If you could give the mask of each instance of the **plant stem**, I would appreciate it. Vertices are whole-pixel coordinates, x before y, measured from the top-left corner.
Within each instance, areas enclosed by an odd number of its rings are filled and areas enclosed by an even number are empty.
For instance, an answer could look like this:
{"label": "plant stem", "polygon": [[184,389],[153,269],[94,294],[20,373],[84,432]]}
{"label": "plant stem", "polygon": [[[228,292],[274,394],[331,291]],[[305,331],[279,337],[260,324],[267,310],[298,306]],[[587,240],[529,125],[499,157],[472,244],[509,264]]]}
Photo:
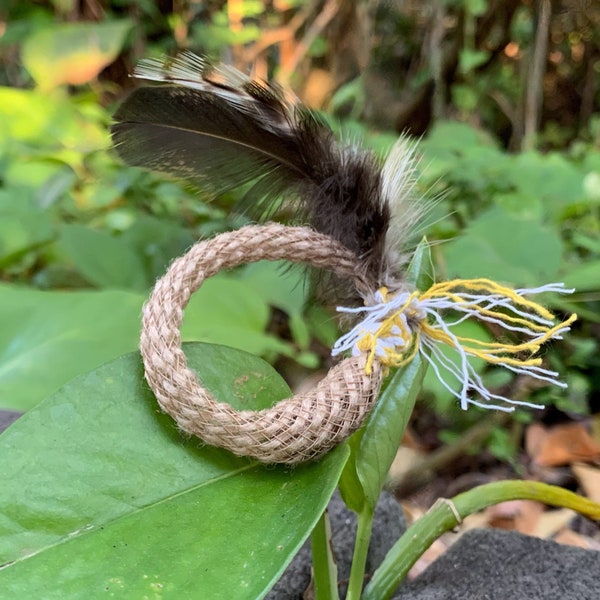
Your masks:
{"label": "plant stem", "polygon": [[543,81],[547,56],[547,50],[552,12],[552,4],[550,0],[538,0],[537,23],[534,46],[527,78],[525,105],[524,134],[522,145],[522,151],[532,150],[535,146],[538,131],[543,98]]}
{"label": "plant stem", "polygon": [[374,509],[365,501],[362,510],[358,513],[357,526],[357,530],[354,550],[346,600],[360,600],[364,582],[366,563],[373,521]]}
{"label": "plant stem", "polygon": [[438,500],[425,515],[411,526],[391,549],[364,591],[362,600],[384,600],[390,598],[409,570],[426,549],[442,534],[456,527],[466,516],[492,505],[509,500],[520,499],[537,500],[550,505],[570,508],[592,519],[600,520],[600,505],[559,487],[532,481],[501,481],[480,486],[457,496],[451,501],[442,499]]}
{"label": "plant stem", "polygon": [[311,537],[311,544],[315,597],[318,600],[339,600],[337,576],[337,567],[332,552],[331,543],[331,532],[330,523],[327,510],[325,510],[313,530]]}

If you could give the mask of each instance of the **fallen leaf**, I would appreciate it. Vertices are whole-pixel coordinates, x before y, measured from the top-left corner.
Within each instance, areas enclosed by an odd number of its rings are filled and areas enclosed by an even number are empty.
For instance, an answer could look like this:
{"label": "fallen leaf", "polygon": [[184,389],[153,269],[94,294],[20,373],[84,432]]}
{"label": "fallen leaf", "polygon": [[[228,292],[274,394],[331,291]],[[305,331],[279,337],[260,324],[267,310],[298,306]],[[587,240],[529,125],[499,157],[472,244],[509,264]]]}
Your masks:
{"label": "fallen leaf", "polygon": [[546,429],[538,425],[529,427],[527,433],[526,448],[533,461],[539,466],[556,466],[568,464],[574,462],[589,462],[600,460],[600,446],[592,437],[584,426],[579,423],[568,423]]}
{"label": "fallen leaf", "polygon": [[388,477],[391,487],[393,487],[401,481],[406,473],[419,465],[424,460],[424,453],[417,449],[404,446],[400,446],[390,468]]}
{"label": "fallen leaf", "polygon": [[558,533],[554,538],[554,541],[563,544],[570,545],[593,550],[600,550],[600,542],[597,541],[587,536],[584,536],[566,528]]}
{"label": "fallen leaf", "polygon": [[408,502],[404,501],[400,503],[407,522],[409,526],[422,517],[426,512],[424,508],[413,502]]}
{"label": "fallen leaf", "polygon": [[531,534],[544,539],[548,539],[553,537],[560,531],[566,528],[576,515],[575,511],[568,509],[557,509],[555,510],[547,510],[540,516],[535,531]]}
{"label": "fallen leaf", "polygon": [[489,520],[489,526],[496,528],[510,530],[515,530],[528,535],[533,535],[536,529],[539,519],[543,512],[544,508],[541,503],[527,500],[515,500],[500,503],[490,507],[486,510]]}
{"label": "fallen leaf", "polygon": [[534,458],[538,453],[547,436],[547,431],[545,427],[538,423],[533,423],[526,428],[525,437],[525,447],[528,457]]}
{"label": "fallen leaf", "polygon": [[591,418],[591,433],[593,438],[600,444],[600,413],[596,413]]}
{"label": "fallen leaf", "polygon": [[489,515],[486,510],[482,512],[476,513],[467,516],[464,520],[460,527],[458,534],[461,535],[467,531],[473,529],[480,528],[489,527]]}
{"label": "fallen leaf", "polygon": [[600,503],[600,468],[595,467],[583,464],[574,464],[572,467],[574,474],[582,487],[587,497],[595,502]]}

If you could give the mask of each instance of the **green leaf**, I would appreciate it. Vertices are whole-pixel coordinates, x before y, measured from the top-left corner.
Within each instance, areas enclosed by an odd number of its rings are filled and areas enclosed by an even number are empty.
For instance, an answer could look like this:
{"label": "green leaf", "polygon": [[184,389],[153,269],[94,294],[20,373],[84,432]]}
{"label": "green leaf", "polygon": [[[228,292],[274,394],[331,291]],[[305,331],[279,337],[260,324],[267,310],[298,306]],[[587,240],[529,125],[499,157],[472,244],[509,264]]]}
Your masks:
{"label": "green leaf", "polygon": [[529,196],[519,193],[510,192],[506,193],[497,193],[494,197],[494,204],[508,214],[525,221],[541,221],[544,217],[545,210],[544,205],[540,197],[534,196]]}
{"label": "green leaf", "polygon": [[83,276],[91,283],[100,287],[145,290],[149,284],[146,278],[144,266],[140,258],[125,242],[105,232],[76,224],[70,224],[62,226],[60,241],[61,246]]}
{"label": "green leaf", "polygon": [[401,443],[402,437],[414,408],[417,397],[421,389],[423,378],[427,369],[427,363],[418,353],[409,364],[395,373],[380,396],[365,428],[356,459],[356,470],[365,494],[365,498],[371,508],[374,508],[386,480],[389,469]]}
{"label": "green leaf", "polygon": [[286,352],[290,349],[286,343],[273,336],[265,334],[269,319],[269,307],[256,291],[243,282],[221,274],[204,282],[201,288],[191,299],[185,313],[182,334],[186,340],[196,340],[223,344],[258,354]]}
{"label": "green leaf", "polygon": [[150,281],[154,281],[165,272],[169,264],[174,258],[183,254],[195,241],[192,232],[172,222],[145,215],[131,215],[136,221],[122,233],[121,239],[139,255],[144,264],[145,270]]}
{"label": "green leaf", "polygon": [[[60,94],[47,95],[37,90],[26,90],[0,87],[0,150],[10,152],[23,162],[23,153],[30,153],[33,146],[38,152],[41,148],[46,152],[63,151],[67,150],[78,157],[78,161],[69,161],[70,166],[83,163],[84,154],[107,146],[108,134],[105,127],[101,126],[97,119],[92,119],[75,105],[68,96]],[[49,157],[45,154],[41,159]]]}
{"label": "green leaf", "polygon": [[497,427],[491,430],[489,438],[486,444],[486,449],[496,458],[504,462],[510,462],[510,460],[514,458],[516,450],[513,436],[506,430]]}
{"label": "green leaf", "polygon": [[600,200],[600,173],[596,172],[591,172],[586,174],[583,180],[583,187],[585,196],[597,204]]}
{"label": "green leaf", "polygon": [[[20,410],[29,409],[72,378],[138,347],[142,304],[146,298],[144,294],[116,290],[61,292],[47,292],[0,285],[0,314],[4,315],[0,329],[0,406]],[[208,280],[192,298],[186,310],[181,334],[185,341],[207,341],[224,344],[258,354],[288,352],[288,345],[265,332],[268,319],[268,308],[252,289],[226,275],[220,274]]]}
{"label": "green leaf", "polygon": [[[347,454],[343,446],[330,453],[323,460],[294,468],[264,467],[180,435],[169,416],[161,414],[143,379],[139,356],[132,353],[73,381],[17,422],[0,437],[0,457],[4,466],[0,475],[0,564],[0,588],[7,597],[58,599],[105,597],[130,598],[156,597],[177,599],[188,597],[243,599],[261,597],[273,584],[314,526],[331,496]],[[289,394],[286,385],[266,363],[250,355],[223,347],[195,344],[185,348],[191,365],[219,401],[229,401],[245,408],[262,408]]]}
{"label": "green leaf", "polygon": [[531,287],[544,284],[555,279],[561,262],[562,244],[560,237],[556,231],[534,221],[526,221],[507,214],[499,209],[492,209],[482,215],[471,224],[462,236],[443,246],[442,250],[447,266],[447,277],[473,278],[484,277],[503,282]]}
{"label": "green leaf", "polygon": [[253,263],[244,268],[240,275],[240,279],[253,289],[270,305],[279,309],[288,315],[291,332],[295,341],[300,348],[307,348],[310,341],[310,335],[306,324],[303,318],[303,312],[307,295],[307,288],[303,270],[299,268],[290,268],[288,262],[282,261],[262,261],[257,263]]}
{"label": "green leaf", "polygon": [[27,187],[38,190],[49,181],[70,169],[66,165],[55,160],[48,160],[44,158],[31,158],[23,162],[11,162],[7,167],[5,174],[6,181],[10,186],[21,187]]}
{"label": "green leaf", "polygon": [[453,155],[466,152],[470,149],[475,148],[496,147],[493,138],[480,129],[477,129],[467,124],[456,121],[439,121],[434,126],[428,136],[422,143],[423,148],[426,149],[428,158],[449,158]]}
{"label": "green leaf", "polygon": [[404,279],[407,284],[414,286],[421,291],[425,291],[432,285],[433,279],[433,267],[432,263],[429,243],[427,239],[423,238],[415,250],[413,255],[404,275]]}
{"label": "green leaf", "polygon": [[98,23],[84,23],[80,22],[56,24],[50,27],[34,31],[27,39],[23,45],[21,56],[25,67],[42,90],[47,91],[64,84],[81,85],[94,79],[104,67],[114,61],[123,47],[128,33],[132,26],[130,20],[106,21]]}
{"label": "green leaf", "polygon": [[[502,169],[507,160],[506,156],[497,149],[495,141],[487,134],[464,123],[449,121],[441,121],[435,125],[429,135],[420,145],[426,155],[427,167],[424,171],[424,175],[433,183],[442,176],[446,184],[465,183],[475,189],[483,188],[487,191],[488,172],[495,174]],[[460,95],[464,86],[453,86],[459,91],[455,92]],[[472,95],[472,90],[467,87],[467,96]]]}
{"label": "green leaf", "polygon": [[30,190],[18,187],[10,190],[0,190],[0,267],[4,267],[16,260],[25,252],[34,247],[50,241],[54,234],[48,214],[36,207]]}
{"label": "green leaf", "polygon": [[143,295],[119,291],[45,292],[2,285],[0,289],[0,312],[3,316],[0,332],[0,406],[20,410],[29,409],[68,380],[124,353],[136,349],[139,333],[140,311],[144,299]]}
{"label": "green leaf", "polygon": [[480,101],[480,96],[474,88],[468,85],[459,84],[455,84],[451,90],[452,99],[454,104],[463,112],[468,113],[473,111],[477,108]]}
{"label": "green leaf", "polygon": [[486,62],[490,56],[490,52],[479,50],[473,50],[465,48],[460,51],[459,58],[459,70],[462,74],[466,74],[472,71]]}
{"label": "green leaf", "polygon": [[600,291],[600,260],[595,260],[584,264],[578,265],[563,269],[565,274],[561,278],[567,288],[575,288],[578,292]]}
{"label": "green leaf", "polygon": [[488,6],[487,0],[463,0],[463,4],[466,10],[470,15],[478,17],[484,15],[487,10]]}
{"label": "green leaf", "polygon": [[357,471],[356,463],[362,437],[364,433],[364,427],[350,437],[346,443],[350,451],[349,457],[338,483],[340,493],[344,502],[349,509],[359,514],[365,505],[365,492]]}
{"label": "green leaf", "polygon": [[512,161],[513,167],[508,174],[510,183],[516,186],[517,191],[523,195],[536,197],[542,200],[546,214],[556,219],[560,218],[567,207],[581,201],[584,196],[584,178],[581,172],[563,156],[557,153],[543,155],[536,152],[528,152],[517,155]]}

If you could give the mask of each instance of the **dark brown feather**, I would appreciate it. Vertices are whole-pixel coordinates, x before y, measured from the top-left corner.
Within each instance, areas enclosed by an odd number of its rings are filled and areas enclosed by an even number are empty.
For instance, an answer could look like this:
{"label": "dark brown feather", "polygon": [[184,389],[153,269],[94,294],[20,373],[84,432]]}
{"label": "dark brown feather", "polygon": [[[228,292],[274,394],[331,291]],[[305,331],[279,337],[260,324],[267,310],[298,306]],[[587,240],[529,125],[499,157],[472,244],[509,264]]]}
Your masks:
{"label": "dark brown feather", "polygon": [[190,54],[169,61],[144,63],[138,72],[140,76],[167,84],[138,88],[126,99],[115,114],[112,135],[118,154],[129,164],[169,173],[192,180],[215,194],[254,181],[247,196],[262,212],[283,194],[297,199],[302,220],[309,223],[317,230],[341,242],[360,258],[365,273],[376,287],[381,283],[388,266],[385,257],[385,236],[390,222],[390,208],[381,196],[382,184],[380,166],[372,153],[337,143],[330,128],[320,118],[276,86],[249,79],[228,67],[212,67]]}

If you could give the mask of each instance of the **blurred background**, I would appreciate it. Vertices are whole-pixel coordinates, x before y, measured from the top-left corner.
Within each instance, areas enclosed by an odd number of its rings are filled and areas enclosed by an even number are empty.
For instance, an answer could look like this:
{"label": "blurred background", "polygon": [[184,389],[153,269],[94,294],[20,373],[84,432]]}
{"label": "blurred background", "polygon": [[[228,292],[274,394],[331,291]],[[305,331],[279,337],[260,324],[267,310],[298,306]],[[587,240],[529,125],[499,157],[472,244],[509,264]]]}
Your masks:
{"label": "blurred background", "polygon": [[[600,458],[600,311],[600,3],[596,0],[213,0],[201,1],[99,0],[1,1],[0,13],[0,408],[26,412],[72,377],[137,347],[140,308],[152,285],[171,260],[199,238],[244,224],[247,218],[230,210],[238,198],[232,193],[212,200],[190,184],[122,165],[111,148],[108,130],[116,105],[136,83],[129,75],[138,60],[188,49],[291,87],[308,106],[323,112],[341,138],[358,140],[383,156],[401,131],[420,138],[420,193],[430,205],[426,221],[415,233],[413,243],[426,234],[431,244],[433,274],[437,279],[485,276],[516,287],[531,287],[558,280],[578,290],[567,299],[549,296],[543,300],[561,315],[575,311],[581,316],[567,340],[546,349],[544,363],[560,372],[569,389],[542,387],[522,377],[479,366],[487,386],[512,397],[546,404],[545,411],[519,411],[507,417],[473,409],[463,414],[452,396],[429,375],[411,429],[395,480],[399,493],[410,494],[437,479],[451,496],[477,477],[498,478],[516,473],[575,488],[581,483],[571,465],[581,461],[597,465]],[[329,349],[339,333],[331,308],[312,304],[299,271],[286,271],[273,264],[255,264],[208,281],[186,312],[183,338],[229,344],[257,354],[274,363],[294,388],[319,376],[330,364]],[[463,323],[463,334],[487,339],[495,333],[476,323]],[[546,439],[559,456],[540,454]],[[414,468],[408,480],[402,472]]]}

